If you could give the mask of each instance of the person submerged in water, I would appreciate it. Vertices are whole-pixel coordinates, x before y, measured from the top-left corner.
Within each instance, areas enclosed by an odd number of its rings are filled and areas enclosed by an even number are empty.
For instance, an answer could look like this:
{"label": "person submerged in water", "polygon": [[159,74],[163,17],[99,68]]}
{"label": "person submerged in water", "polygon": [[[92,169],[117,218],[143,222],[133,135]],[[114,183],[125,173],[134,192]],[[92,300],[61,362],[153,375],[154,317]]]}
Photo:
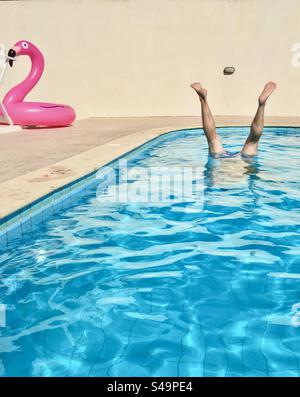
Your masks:
{"label": "person submerged in water", "polygon": [[190,85],[198,95],[201,105],[202,120],[203,128],[208,144],[210,154],[215,158],[224,158],[236,156],[240,154],[245,157],[254,156],[257,154],[259,141],[262,135],[264,126],[264,114],[266,101],[276,88],[276,82],[268,81],[258,99],[258,108],[251,125],[250,133],[246,140],[241,152],[233,154],[231,154],[223,148],[222,142],[217,132],[214,120],[207,101],[207,91],[198,81]]}

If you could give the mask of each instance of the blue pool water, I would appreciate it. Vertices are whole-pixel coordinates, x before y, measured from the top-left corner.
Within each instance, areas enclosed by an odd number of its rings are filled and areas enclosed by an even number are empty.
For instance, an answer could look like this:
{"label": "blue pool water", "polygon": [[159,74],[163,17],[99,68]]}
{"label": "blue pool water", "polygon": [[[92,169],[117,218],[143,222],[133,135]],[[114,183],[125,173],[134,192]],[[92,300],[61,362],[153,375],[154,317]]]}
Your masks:
{"label": "blue pool water", "polygon": [[[0,327],[0,376],[300,376],[300,316],[300,262],[299,258],[300,226],[299,200],[300,154],[299,132],[279,129],[266,129],[262,140],[260,154],[256,161],[245,162],[239,158],[209,161],[202,130],[183,131],[169,134],[130,156],[128,161],[129,169],[136,167],[147,170],[157,167],[197,169],[197,176],[188,174],[187,179],[194,186],[198,180],[199,190],[189,192],[182,200],[172,193],[169,201],[132,202],[105,202],[104,198],[112,194],[110,189],[102,189],[105,178],[99,179],[77,203],[40,227],[34,234],[21,242],[17,242],[0,254],[0,304],[6,305],[6,326]],[[238,151],[247,135],[244,129],[230,129],[223,134],[226,150]],[[142,178],[140,187],[147,182]]]}

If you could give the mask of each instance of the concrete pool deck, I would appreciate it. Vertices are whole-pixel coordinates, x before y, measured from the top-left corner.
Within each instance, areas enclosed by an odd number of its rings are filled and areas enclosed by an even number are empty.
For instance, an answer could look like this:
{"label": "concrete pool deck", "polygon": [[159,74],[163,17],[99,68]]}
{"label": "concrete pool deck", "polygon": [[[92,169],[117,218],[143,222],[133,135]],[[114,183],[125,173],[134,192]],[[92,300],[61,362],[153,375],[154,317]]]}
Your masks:
{"label": "concrete pool deck", "polygon": [[[129,117],[127,118],[93,118],[77,121],[75,125],[67,128],[47,129],[28,129],[20,131],[0,134],[0,144],[1,150],[0,167],[1,171],[0,180],[0,219],[12,213],[45,195],[95,170],[127,152],[158,136],[173,130],[201,127],[201,117]],[[253,118],[240,116],[215,116],[217,126],[249,126]],[[265,126],[300,126],[300,117],[266,117]]]}

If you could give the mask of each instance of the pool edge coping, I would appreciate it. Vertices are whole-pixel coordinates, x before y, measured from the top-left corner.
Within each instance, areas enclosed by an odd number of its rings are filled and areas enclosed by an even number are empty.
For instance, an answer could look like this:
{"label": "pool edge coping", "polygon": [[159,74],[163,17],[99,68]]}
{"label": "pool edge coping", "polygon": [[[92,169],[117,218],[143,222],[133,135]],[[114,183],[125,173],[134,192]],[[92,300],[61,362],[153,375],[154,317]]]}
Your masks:
{"label": "pool edge coping", "polygon": [[[149,129],[121,137],[100,145],[76,155],[31,172],[6,181],[0,184],[0,226],[6,218],[17,216],[20,211],[46,197],[74,183],[98,170],[102,167],[161,136],[169,133],[181,130],[187,130],[202,129],[202,127],[179,127],[174,125],[166,127]],[[236,127],[245,128],[249,128],[249,125],[218,123],[217,128],[232,128]],[[300,126],[290,125],[279,125],[280,128],[300,128]],[[264,127],[266,128],[273,128],[278,126],[271,124]]]}
{"label": "pool edge coping", "polygon": [[61,189],[96,171],[106,165],[120,157],[125,155],[156,138],[160,136],[174,131],[181,130],[195,129],[195,127],[189,128],[164,127],[149,129],[141,132],[137,132],[108,142],[100,145],[76,155],[31,172],[6,181],[0,184],[0,224],[8,217],[16,215],[24,208],[38,201],[44,197]]}

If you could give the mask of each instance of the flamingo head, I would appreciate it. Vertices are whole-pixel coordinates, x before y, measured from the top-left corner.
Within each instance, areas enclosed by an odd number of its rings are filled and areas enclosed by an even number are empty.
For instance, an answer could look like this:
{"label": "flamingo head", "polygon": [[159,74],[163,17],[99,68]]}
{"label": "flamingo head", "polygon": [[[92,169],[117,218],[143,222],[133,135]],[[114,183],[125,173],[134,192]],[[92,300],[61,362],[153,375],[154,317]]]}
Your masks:
{"label": "flamingo head", "polygon": [[12,68],[13,64],[14,60],[15,61],[17,56],[22,55],[27,55],[31,57],[37,52],[40,52],[36,46],[30,42],[26,40],[19,40],[8,52],[8,60],[9,64]]}

